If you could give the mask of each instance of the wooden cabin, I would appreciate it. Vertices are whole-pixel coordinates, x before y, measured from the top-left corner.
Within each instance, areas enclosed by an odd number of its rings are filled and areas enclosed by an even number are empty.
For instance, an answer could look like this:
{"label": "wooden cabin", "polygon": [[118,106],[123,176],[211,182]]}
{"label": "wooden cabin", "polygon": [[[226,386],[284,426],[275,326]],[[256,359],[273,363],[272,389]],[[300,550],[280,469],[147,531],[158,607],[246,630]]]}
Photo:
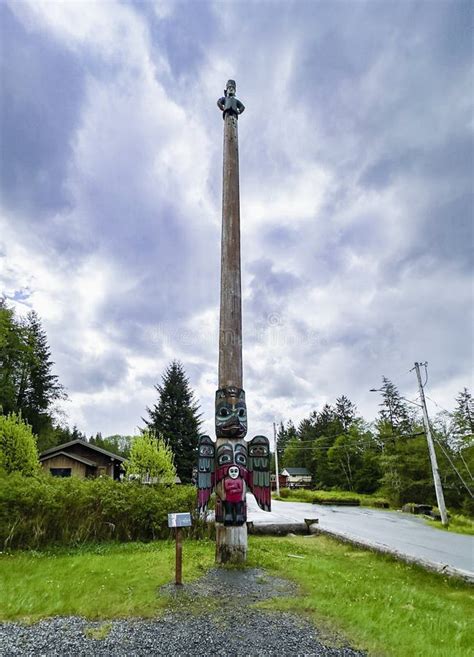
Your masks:
{"label": "wooden cabin", "polygon": [[286,482],[287,487],[292,488],[309,488],[311,485],[311,481],[312,479],[310,471],[306,468],[295,468],[289,467],[284,469],[281,474],[286,477]]}
{"label": "wooden cabin", "polygon": [[108,476],[114,479],[120,479],[123,474],[123,466],[124,458],[80,439],[72,441],[50,448],[42,452],[39,458],[42,468],[54,476],[63,477],[77,476],[81,478],[103,476]]}

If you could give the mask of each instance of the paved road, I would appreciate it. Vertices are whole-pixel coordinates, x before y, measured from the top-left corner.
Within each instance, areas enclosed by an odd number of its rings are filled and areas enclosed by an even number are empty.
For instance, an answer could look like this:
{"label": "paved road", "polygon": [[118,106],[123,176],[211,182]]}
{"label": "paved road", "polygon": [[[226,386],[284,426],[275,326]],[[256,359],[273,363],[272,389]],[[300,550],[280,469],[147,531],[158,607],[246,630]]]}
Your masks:
{"label": "paved road", "polygon": [[438,567],[448,566],[450,568],[468,572],[474,579],[474,537],[441,531],[425,524],[422,519],[406,514],[359,507],[324,506],[315,504],[277,501],[272,500],[272,513],[260,511],[252,495],[247,495],[248,510],[248,519],[256,524],[276,523],[281,524],[302,521],[306,518],[319,518],[319,527],[374,547],[397,552],[409,558],[425,560]]}

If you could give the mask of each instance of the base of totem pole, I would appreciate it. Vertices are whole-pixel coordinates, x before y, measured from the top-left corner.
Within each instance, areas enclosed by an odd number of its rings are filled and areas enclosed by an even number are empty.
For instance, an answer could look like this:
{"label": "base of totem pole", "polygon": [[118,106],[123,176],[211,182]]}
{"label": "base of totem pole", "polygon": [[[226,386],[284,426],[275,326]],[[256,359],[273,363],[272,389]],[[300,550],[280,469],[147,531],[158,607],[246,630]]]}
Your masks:
{"label": "base of totem pole", "polygon": [[246,524],[238,527],[227,527],[220,523],[216,523],[216,563],[225,564],[223,563],[238,564],[245,563],[247,552],[247,528]]}

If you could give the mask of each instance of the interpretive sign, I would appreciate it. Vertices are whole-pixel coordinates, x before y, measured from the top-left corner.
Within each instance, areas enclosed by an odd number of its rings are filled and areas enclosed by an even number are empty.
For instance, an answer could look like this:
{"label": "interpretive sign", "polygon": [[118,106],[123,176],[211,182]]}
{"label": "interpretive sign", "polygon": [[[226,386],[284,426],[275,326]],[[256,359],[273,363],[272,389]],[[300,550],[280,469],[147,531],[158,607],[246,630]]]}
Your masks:
{"label": "interpretive sign", "polygon": [[191,518],[191,513],[172,513],[168,515],[168,528],[174,528],[189,527],[192,525]]}

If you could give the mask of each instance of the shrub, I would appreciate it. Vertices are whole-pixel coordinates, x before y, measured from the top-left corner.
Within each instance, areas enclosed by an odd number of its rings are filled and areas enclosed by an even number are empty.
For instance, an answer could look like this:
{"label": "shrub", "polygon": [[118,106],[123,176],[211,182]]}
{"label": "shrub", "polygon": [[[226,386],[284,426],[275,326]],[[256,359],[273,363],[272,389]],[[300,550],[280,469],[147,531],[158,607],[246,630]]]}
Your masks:
{"label": "shrub", "polygon": [[14,413],[7,415],[0,415],[0,469],[8,473],[15,472],[19,472],[25,475],[31,475],[38,471],[39,467],[38,455],[35,438],[29,425],[22,420],[21,416]]}
{"label": "shrub", "polygon": [[157,479],[162,483],[174,483],[176,475],[176,469],[174,465],[173,454],[172,450],[165,442],[161,436],[156,436],[151,430],[146,430],[141,435],[134,438],[131,446],[129,459],[124,463],[127,474],[138,475],[148,480],[153,479]]}
{"label": "shrub", "polygon": [[195,512],[196,504],[196,492],[193,486],[151,486],[133,482],[120,482],[107,478],[81,480],[75,477],[67,478],[57,478],[42,474],[30,478],[14,473],[0,478],[0,546],[17,548],[34,549],[50,545],[74,545],[85,542],[97,542],[109,540],[130,541],[147,541],[171,536],[167,524],[167,514],[173,512],[190,512],[194,514],[192,532],[202,535],[206,528]]}

